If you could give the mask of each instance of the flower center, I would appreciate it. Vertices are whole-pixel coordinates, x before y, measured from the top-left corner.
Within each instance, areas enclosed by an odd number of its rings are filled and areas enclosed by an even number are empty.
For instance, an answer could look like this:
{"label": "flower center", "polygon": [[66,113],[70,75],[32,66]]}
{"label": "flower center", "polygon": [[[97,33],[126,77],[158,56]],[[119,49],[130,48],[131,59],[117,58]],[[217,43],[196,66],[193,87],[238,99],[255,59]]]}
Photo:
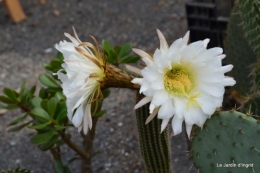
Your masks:
{"label": "flower center", "polygon": [[172,69],[165,72],[164,77],[164,85],[166,90],[170,93],[174,95],[180,96],[184,96],[188,97],[188,95],[194,91],[197,87],[196,73],[192,67],[188,64],[183,63],[181,64],[174,64],[172,65]]}

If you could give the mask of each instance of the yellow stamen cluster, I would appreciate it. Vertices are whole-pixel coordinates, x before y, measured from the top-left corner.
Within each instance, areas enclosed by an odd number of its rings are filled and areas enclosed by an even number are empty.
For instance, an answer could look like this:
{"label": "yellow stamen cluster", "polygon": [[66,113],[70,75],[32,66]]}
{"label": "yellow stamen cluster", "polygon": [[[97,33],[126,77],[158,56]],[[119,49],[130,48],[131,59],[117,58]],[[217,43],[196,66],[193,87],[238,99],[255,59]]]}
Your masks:
{"label": "yellow stamen cluster", "polygon": [[193,93],[197,88],[198,84],[197,83],[197,75],[195,70],[188,64],[184,63],[179,63],[181,64],[173,64],[171,70],[167,70],[164,74],[164,86],[167,91],[171,94],[176,96],[185,97],[189,99],[188,102],[188,108],[190,105],[197,106],[198,106],[198,104],[195,99],[195,98],[199,97],[200,93],[195,94]]}
{"label": "yellow stamen cluster", "polygon": [[166,90],[170,93],[174,95],[181,96],[186,96],[190,93],[197,87],[196,74],[193,73],[194,71],[189,65],[185,64],[173,64],[172,67],[172,69],[167,71],[166,72],[164,75],[164,85]]}

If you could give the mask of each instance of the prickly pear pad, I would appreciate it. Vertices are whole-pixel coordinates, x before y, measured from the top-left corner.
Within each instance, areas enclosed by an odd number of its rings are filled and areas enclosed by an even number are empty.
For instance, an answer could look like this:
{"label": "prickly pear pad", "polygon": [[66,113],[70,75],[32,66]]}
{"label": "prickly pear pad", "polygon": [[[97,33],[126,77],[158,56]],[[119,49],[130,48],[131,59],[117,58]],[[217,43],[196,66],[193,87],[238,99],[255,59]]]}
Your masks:
{"label": "prickly pear pad", "polygon": [[211,119],[207,120],[203,128],[204,129],[197,129],[194,137],[192,143],[192,157],[193,157],[195,166],[200,170],[200,173],[260,173],[260,123],[253,118],[242,113],[235,111],[226,111],[214,114]]}

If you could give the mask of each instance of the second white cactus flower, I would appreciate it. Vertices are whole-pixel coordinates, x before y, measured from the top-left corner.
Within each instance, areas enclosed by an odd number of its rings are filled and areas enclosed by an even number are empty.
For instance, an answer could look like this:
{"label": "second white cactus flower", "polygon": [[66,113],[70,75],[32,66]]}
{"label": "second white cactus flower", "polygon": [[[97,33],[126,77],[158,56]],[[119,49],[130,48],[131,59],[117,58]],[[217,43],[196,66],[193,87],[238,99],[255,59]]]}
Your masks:
{"label": "second white cactus flower", "polygon": [[75,38],[70,35],[66,33],[65,34],[72,42],[62,41],[56,45],[56,49],[57,49],[63,54],[64,58],[64,62],[62,66],[64,70],[57,72],[58,77],[62,83],[63,92],[67,99],[66,102],[69,120],[76,126],[80,132],[82,129],[85,135],[92,126],[92,119],[91,110],[92,104],[97,104],[98,98],[102,96],[101,87],[101,83],[105,77],[105,62],[97,47],[94,47],[91,43],[87,42],[81,42],[75,32]]}
{"label": "second white cactus flower", "polygon": [[162,33],[158,29],[157,31],[160,41],[160,49],[157,49],[152,57],[143,51],[138,49],[133,49],[133,51],[140,55],[147,66],[140,71],[143,78],[136,78],[132,80],[133,83],[141,85],[140,92],[146,96],[135,106],[135,109],[139,108],[150,101],[150,115],[147,120],[147,124],[158,112],[158,118],[162,120],[161,131],[163,131],[172,117],[172,127],[174,136],[182,132],[182,122],[185,121],[187,134],[190,136],[192,125],[195,124],[202,127],[207,118],[210,118],[217,108],[222,105],[225,86],[232,86],[236,83],[233,78],[225,76],[224,74],[232,69],[233,65],[222,66],[222,59],[225,57],[222,48],[217,48],[206,49],[209,39],[192,43],[188,45],[189,32],[182,38],[174,41],[169,47]]}

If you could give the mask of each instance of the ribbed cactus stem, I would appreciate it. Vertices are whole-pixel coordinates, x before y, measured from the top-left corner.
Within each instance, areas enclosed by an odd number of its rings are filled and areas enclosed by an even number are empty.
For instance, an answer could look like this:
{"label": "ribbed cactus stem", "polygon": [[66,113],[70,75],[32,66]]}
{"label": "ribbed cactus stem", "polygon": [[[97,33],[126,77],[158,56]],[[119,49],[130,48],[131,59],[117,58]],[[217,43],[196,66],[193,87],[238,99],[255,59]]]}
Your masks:
{"label": "ribbed cactus stem", "polygon": [[249,44],[248,40],[244,36],[245,33],[242,26],[241,25],[242,22],[244,22],[239,14],[240,13],[237,2],[233,8],[232,13],[230,17],[227,30],[227,33],[225,49],[226,55],[227,53],[226,63],[230,63],[234,65],[235,68],[228,74],[236,79],[236,85],[234,86],[237,91],[241,94],[247,93],[248,91],[251,87],[251,83],[249,82],[252,78],[247,75],[252,71],[248,66],[256,62],[257,58],[253,51],[251,46]]}
{"label": "ribbed cactus stem", "polygon": [[245,36],[250,45],[257,56],[257,58],[260,58],[260,35],[259,37],[260,31],[260,24],[259,26],[260,20],[260,0],[238,0],[238,11],[243,21],[241,24],[245,32]]}
{"label": "ribbed cactus stem", "polygon": [[[140,142],[141,153],[145,163],[146,167],[148,173],[171,173],[170,155],[169,138],[168,128],[167,128],[161,133],[160,134],[161,125],[162,121],[159,119],[155,117],[152,121],[147,124],[145,124],[146,120],[150,114],[149,111],[149,104],[147,104],[136,110],[136,117]],[[139,101],[142,97],[142,95],[138,94],[137,95],[137,101]]]}

